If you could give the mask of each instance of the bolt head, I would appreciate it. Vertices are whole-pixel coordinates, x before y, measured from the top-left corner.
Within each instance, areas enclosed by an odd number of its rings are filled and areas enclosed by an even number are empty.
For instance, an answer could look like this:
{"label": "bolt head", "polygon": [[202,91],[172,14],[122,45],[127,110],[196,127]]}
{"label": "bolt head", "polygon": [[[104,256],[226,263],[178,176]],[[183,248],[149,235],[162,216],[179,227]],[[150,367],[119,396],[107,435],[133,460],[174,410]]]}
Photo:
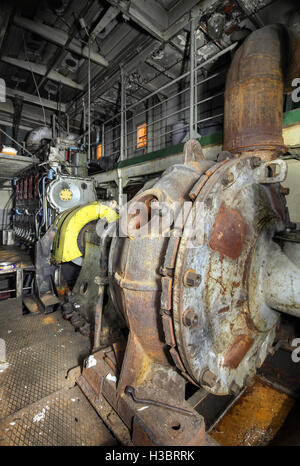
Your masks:
{"label": "bolt head", "polygon": [[217,376],[208,368],[207,368],[205,369],[204,370],[202,374],[201,381],[201,382],[203,385],[207,385],[209,387],[213,387],[215,384],[217,380]]}
{"label": "bolt head", "polygon": [[289,195],[290,191],[290,189],[282,186],[280,188],[280,193],[285,196]]}
{"label": "bolt head", "polygon": [[182,319],[184,327],[185,326],[191,328],[195,327],[198,323],[198,316],[193,309],[189,308],[184,313]]}
{"label": "bolt head", "polygon": [[200,285],[201,281],[201,275],[196,273],[195,271],[190,269],[191,270],[186,271],[183,281],[184,282],[184,286],[189,287],[197,287]]}
{"label": "bolt head", "polygon": [[240,388],[238,384],[234,381],[233,381],[230,387],[230,393],[236,396],[239,394],[240,390]]}
{"label": "bolt head", "polygon": [[232,183],[233,183],[234,179],[234,175],[230,172],[225,174],[224,174],[221,181],[224,186],[226,186]]}
{"label": "bolt head", "polygon": [[258,167],[262,164],[262,160],[258,157],[252,157],[250,161],[251,168],[254,169]]}
{"label": "bolt head", "polygon": [[252,386],[253,382],[253,377],[252,377],[248,374],[245,378],[244,382],[245,386],[250,387]]}
{"label": "bolt head", "polygon": [[101,278],[98,276],[96,276],[94,280],[94,283],[98,285],[102,284],[101,283]]}

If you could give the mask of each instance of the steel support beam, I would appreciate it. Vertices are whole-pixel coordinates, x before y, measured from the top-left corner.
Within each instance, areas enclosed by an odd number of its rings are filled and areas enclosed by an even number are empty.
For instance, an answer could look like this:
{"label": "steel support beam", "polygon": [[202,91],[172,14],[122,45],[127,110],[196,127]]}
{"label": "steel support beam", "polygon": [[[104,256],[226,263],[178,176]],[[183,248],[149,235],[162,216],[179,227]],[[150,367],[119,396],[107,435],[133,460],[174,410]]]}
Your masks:
{"label": "steel support beam", "polygon": [[[22,116],[19,128],[22,129],[22,125],[25,126],[40,126],[44,124],[44,120],[42,111],[41,106],[34,106],[24,102]],[[13,102],[8,98],[7,101],[1,104],[0,113],[0,117],[3,121],[7,120],[7,126],[11,126],[13,121],[14,111]],[[47,124],[50,125],[51,123],[51,109],[45,109],[46,119]],[[73,120],[72,129],[76,131],[80,131],[80,122],[77,120]]]}
{"label": "steel support beam", "polygon": [[[17,89],[6,88],[6,96],[12,98],[16,96],[20,96],[23,97],[24,101],[38,106],[40,107],[42,105],[46,108],[52,109],[53,110],[57,110],[57,102],[50,100],[41,98],[41,99],[37,96],[21,91]],[[66,111],[66,105],[64,104],[60,104],[61,110],[61,112],[65,113]]]}
{"label": "steel support beam", "polygon": [[120,12],[119,8],[118,8],[111,6],[93,28],[91,32],[90,31],[91,42],[94,42],[98,34],[106,28],[110,22],[114,20]]}
{"label": "steel support beam", "polygon": [[181,1],[178,6],[169,12],[169,11],[165,9],[157,2],[147,0],[147,5],[139,0],[132,0],[128,7],[128,2],[121,0],[108,0],[109,3],[120,9],[123,14],[131,19],[153,36],[164,42],[168,40],[182,30],[189,21],[189,11],[198,4],[200,0],[189,0]]}
{"label": "steel support beam", "polygon": [[[1,126],[8,127],[12,127],[13,125],[13,123],[5,120],[0,119],[0,128]],[[33,126],[20,125],[19,128],[19,130],[30,131],[33,129]]]}
{"label": "steel support beam", "polygon": [[[68,40],[68,34],[62,30],[48,26],[42,23],[18,16],[15,16],[14,20],[14,24],[28,31],[38,35],[42,37],[46,40],[53,43],[58,46],[63,47],[67,44]],[[89,55],[89,51],[87,46],[82,46],[82,43],[78,39],[73,39],[69,44],[67,48],[70,51],[88,60]],[[106,67],[109,65],[108,61],[101,55],[91,50],[91,61],[99,65]]]}
{"label": "steel support beam", "polygon": [[197,64],[196,59],[196,25],[197,15],[191,12],[190,29],[190,44],[191,42],[190,51],[190,122],[189,127],[190,139],[194,139],[198,137],[197,130],[197,120],[198,122],[197,113],[197,75],[196,68]]}
{"label": "steel support beam", "polygon": [[[168,20],[167,13],[165,9],[152,0],[147,1],[147,6],[145,6],[145,2],[141,2],[136,1],[130,2],[129,7],[127,2],[123,0],[108,0],[110,4],[120,9],[121,12],[127,17],[131,19],[153,36],[161,41],[165,40],[163,33],[163,29],[167,28]],[[142,8],[138,5],[142,3]],[[148,13],[151,12],[151,15]]]}
{"label": "steel support beam", "polygon": [[[0,57],[1,61],[39,75],[44,76],[47,71],[47,66],[39,64],[6,56]],[[63,75],[55,71],[51,71],[48,76],[48,78],[54,81],[75,89],[78,90],[83,91],[84,87],[82,84],[78,83]]]}

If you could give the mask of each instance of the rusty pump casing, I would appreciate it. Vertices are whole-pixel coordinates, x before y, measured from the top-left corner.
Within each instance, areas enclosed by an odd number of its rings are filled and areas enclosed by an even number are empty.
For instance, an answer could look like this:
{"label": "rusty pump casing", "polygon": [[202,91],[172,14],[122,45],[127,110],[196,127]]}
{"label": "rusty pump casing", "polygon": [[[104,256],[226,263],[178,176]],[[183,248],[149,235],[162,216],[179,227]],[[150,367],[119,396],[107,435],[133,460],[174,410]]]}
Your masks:
{"label": "rusty pump casing", "polygon": [[[103,372],[102,394],[111,404],[132,432],[133,444],[184,445],[205,444],[204,419],[185,402],[185,382],[189,381],[217,395],[235,394],[248,385],[272,348],[282,311],[300,317],[300,267],[293,259],[300,244],[281,241],[290,224],[284,193],[280,184],[286,178],[287,166],[278,156],[286,151],[282,139],[282,96],[284,81],[288,82],[299,65],[295,57],[299,54],[299,38],[287,32],[280,26],[270,26],[251,34],[236,54],[228,76],[225,97],[225,118],[223,162],[214,163],[204,160],[200,144],[190,140],[185,147],[185,164],[172,166],[158,179],[138,193],[129,204],[129,213],[122,225],[125,237],[113,238],[109,258],[109,274],[110,292],[114,305],[124,317],[130,331],[121,370],[114,373],[114,381],[107,386],[107,374]],[[288,52],[290,65],[284,78],[284,54]],[[154,219],[161,221],[159,230],[148,229]],[[164,226],[163,218],[172,217],[171,227]],[[144,399],[144,411],[136,401]],[[281,242],[275,238],[280,234]]]}

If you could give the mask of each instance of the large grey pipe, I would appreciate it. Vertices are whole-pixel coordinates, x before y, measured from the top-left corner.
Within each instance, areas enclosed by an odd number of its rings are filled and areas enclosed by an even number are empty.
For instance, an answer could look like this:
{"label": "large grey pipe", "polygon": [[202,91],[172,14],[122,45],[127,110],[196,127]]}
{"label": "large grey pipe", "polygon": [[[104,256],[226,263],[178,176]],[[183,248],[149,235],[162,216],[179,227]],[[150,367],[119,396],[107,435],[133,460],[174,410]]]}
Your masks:
{"label": "large grey pipe", "polygon": [[[52,128],[46,126],[42,126],[35,129],[30,132],[27,137],[26,144],[28,149],[32,151],[36,151],[39,147],[43,139],[50,140],[52,139]],[[68,133],[63,133],[61,137],[63,139],[67,139],[71,141],[75,141],[76,138],[79,136],[73,133],[66,134]]]}

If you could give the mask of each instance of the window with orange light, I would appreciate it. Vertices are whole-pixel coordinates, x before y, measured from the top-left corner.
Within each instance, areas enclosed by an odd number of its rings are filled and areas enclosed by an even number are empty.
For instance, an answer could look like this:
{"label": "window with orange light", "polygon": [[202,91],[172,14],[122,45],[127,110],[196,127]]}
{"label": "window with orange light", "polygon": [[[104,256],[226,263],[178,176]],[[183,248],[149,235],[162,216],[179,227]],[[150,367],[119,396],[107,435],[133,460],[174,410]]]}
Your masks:
{"label": "window with orange light", "polygon": [[139,149],[145,147],[147,144],[147,126],[145,122],[137,127],[137,148]]}
{"label": "window with orange light", "polygon": [[96,155],[97,159],[98,160],[102,158],[102,144],[98,144],[97,147]]}

